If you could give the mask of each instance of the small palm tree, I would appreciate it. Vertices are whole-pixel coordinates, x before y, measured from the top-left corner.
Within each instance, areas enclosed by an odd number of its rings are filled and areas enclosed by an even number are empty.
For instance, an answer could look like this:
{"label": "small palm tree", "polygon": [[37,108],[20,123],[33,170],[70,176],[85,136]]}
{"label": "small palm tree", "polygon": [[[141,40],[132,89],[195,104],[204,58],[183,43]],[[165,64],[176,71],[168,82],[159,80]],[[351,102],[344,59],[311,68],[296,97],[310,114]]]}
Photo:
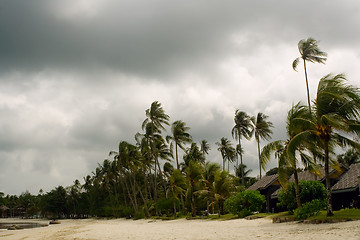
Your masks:
{"label": "small palm tree", "polygon": [[295,59],[293,62],[292,66],[295,71],[300,61],[300,58],[303,59],[304,68],[307,91],[307,97],[309,110],[311,113],[310,97],[309,92],[308,79],[306,65],[306,61],[308,61],[314,63],[320,63],[324,64],[327,59],[327,53],[323,52],[319,49],[318,44],[319,42],[312,38],[308,38],[307,40],[303,39],[299,41],[298,45],[298,49],[300,53],[301,56]]}
{"label": "small palm tree", "polygon": [[186,149],[185,154],[183,157],[184,161],[184,165],[182,166],[186,167],[189,165],[190,161],[197,162],[201,164],[204,164],[205,162],[205,157],[202,152],[199,148],[196,143],[192,143],[190,147],[191,148]]}
{"label": "small palm tree", "polygon": [[[329,74],[324,77],[319,81],[316,99],[313,106],[314,114],[308,118],[297,118],[297,121],[304,126],[306,126],[306,130],[299,133],[294,137],[292,143],[288,148],[294,153],[298,142],[317,141],[322,150],[325,167],[325,172],[327,195],[327,216],[333,215],[332,210],[331,188],[329,174],[330,155],[335,146],[351,146],[360,150],[360,144],[348,137],[352,136],[357,137],[360,133],[360,124],[359,120],[360,114],[360,93],[359,89],[345,83],[346,77],[342,74],[335,75]],[[292,152],[289,156],[294,156]]]}
{"label": "small palm tree", "polygon": [[[291,142],[293,138],[297,134],[302,131],[304,126],[300,124],[295,119],[300,118],[309,117],[309,113],[306,108],[306,107],[298,103],[291,108],[288,113],[287,118],[286,126],[288,138],[287,140],[278,140],[270,143],[263,147],[261,154],[262,163],[262,167],[265,168],[265,165],[269,162],[271,153],[275,153],[275,157],[278,158],[278,167],[279,181],[285,190],[287,184],[288,178],[288,169],[290,168],[294,174],[295,185],[296,193],[297,207],[301,207],[299,186],[298,177],[297,170],[298,172],[298,165],[297,161],[296,156],[288,157],[289,152],[288,147]],[[304,146],[300,144],[296,147],[296,151],[300,154],[305,166],[314,166],[315,164],[311,158],[307,156],[304,152]]]}
{"label": "small palm tree", "polygon": [[209,142],[208,144],[207,140],[202,140],[200,143],[200,149],[202,152],[204,156],[209,153],[210,147]]}
{"label": "small palm tree", "polygon": [[218,147],[218,149],[216,150],[220,151],[223,161],[223,170],[225,170],[225,162],[228,161],[228,165],[229,167],[229,162],[233,162],[236,156],[236,151],[232,146],[231,141],[224,137],[222,137],[220,141],[221,142],[216,142],[216,144]]}
{"label": "small palm tree", "polygon": [[173,141],[170,146],[170,149],[173,149],[173,144],[174,142],[175,147],[176,164],[177,168],[178,169],[179,169],[178,152],[178,148],[179,146],[182,150],[186,150],[184,144],[186,143],[190,143],[192,142],[192,138],[188,131],[190,128],[186,126],[186,123],[180,120],[173,122],[171,129],[172,135],[173,136],[167,136],[166,138],[167,142],[172,141]]}
{"label": "small palm tree", "polygon": [[[243,160],[242,155],[243,157],[243,151],[241,143],[241,138],[244,137],[247,139],[250,139],[251,135],[250,136],[253,125],[252,127],[251,120],[251,118],[244,112],[237,110],[236,109],[234,120],[235,124],[232,130],[232,137],[236,140],[238,140],[237,151],[238,154],[240,158],[240,167],[244,166],[243,165]],[[244,176],[241,176],[242,180],[242,184],[244,185]],[[240,172],[243,173],[243,171]],[[237,166],[238,168],[238,163]]]}
{"label": "small palm tree", "polygon": [[185,196],[186,188],[187,187],[186,180],[183,175],[181,171],[177,169],[175,169],[169,179],[169,186],[167,195],[171,194],[173,198],[173,205],[174,213],[174,217],[176,217],[176,201],[178,201],[180,195],[182,199],[182,197]]}
{"label": "small palm tree", "polygon": [[259,164],[260,172],[260,177],[261,179],[262,175],[261,169],[263,165],[262,160],[260,154],[260,139],[270,140],[271,138],[272,130],[269,128],[273,128],[273,124],[269,121],[267,121],[268,117],[268,116],[260,112],[259,112],[256,117],[251,117],[251,120],[253,124],[253,128],[251,132],[251,137],[253,134],[257,143],[258,151]]}
{"label": "small palm tree", "polygon": [[195,196],[196,188],[198,185],[202,177],[203,168],[202,165],[197,162],[191,161],[190,161],[189,165],[186,169],[186,178],[188,182],[188,185],[187,196],[189,196],[191,202],[192,216],[195,217],[196,213]]}

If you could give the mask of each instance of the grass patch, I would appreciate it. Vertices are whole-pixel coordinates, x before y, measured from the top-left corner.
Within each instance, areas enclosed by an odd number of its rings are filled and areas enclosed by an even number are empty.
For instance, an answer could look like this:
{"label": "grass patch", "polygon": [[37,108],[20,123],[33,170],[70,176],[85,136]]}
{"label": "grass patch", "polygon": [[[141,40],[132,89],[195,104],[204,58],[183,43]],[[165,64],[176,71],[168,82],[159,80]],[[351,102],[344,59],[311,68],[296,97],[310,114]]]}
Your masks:
{"label": "grass patch", "polygon": [[292,214],[290,214],[287,210],[286,212],[274,213],[258,213],[253,215],[249,215],[252,216],[262,218],[266,218],[283,217],[290,217],[294,215]]}
{"label": "grass patch", "polygon": [[343,219],[360,220],[360,209],[343,209],[341,210],[332,212],[335,214],[333,216],[327,217],[326,214],[328,212],[324,211],[320,211],[320,212],[318,215],[310,217],[309,220],[315,219],[317,220],[336,219]]}

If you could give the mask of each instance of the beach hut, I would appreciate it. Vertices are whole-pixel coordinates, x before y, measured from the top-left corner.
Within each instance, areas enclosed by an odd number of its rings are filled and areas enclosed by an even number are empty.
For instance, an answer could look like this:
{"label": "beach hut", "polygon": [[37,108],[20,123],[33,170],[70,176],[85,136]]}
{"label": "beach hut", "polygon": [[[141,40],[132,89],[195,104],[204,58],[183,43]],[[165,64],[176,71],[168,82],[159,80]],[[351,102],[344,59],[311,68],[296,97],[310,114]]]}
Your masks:
{"label": "beach hut", "polygon": [[278,180],[278,174],[274,174],[274,175],[265,176],[263,177],[258,181],[249,187],[247,190],[256,190],[260,192],[261,194],[265,196],[266,200],[265,206],[263,207],[263,211],[266,212],[273,212],[276,204],[276,202],[272,201],[271,196],[276,190],[280,188],[280,184]]}
{"label": "beach hut", "polygon": [[4,205],[3,205],[1,206],[0,207],[0,214],[1,218],[7,218],[8,216],[8,214],[9,208]]}
{"label": "beach hut", "polygon": [[339,180],[332,188],[333,205],[333,209],[336,210],[343,208],[350,208],[354,207],[358,208],[360,207],[359,188],[360,166],[360,162],[355,164],[350,165],[349,170],[342,175]]}

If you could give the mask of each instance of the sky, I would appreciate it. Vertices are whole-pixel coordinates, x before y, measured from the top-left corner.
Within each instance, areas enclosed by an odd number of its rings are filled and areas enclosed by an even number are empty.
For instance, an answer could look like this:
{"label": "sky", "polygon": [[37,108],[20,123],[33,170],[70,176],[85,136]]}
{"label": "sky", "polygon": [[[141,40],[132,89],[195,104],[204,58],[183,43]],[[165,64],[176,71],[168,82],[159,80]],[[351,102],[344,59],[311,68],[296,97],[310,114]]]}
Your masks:
{"label": "sky", "polygon": [[[212,149],[207,157],[209,161],[221,163],[221,156],[215,144],[223,137],[233,140],[231,134],[236,110],[244,111],[251,116],[261,112],[269,116],[269,120],[274,124],[272,140],[286,139],[285,121],[288,109],[299,101],[306,103],[306,88],[303,68],[300,64],[297,72],[292,69],[292,62],[299,54],[297,47],[299,40],[312,37],[319,41],[319,48],[329,54],[326,64],[308,64],[310,95],[314,99],[319,79],[330,73],[345,73],[350,84],[360,87],[360,0],[329,1],[247,0],[243,1],[227,0],[170,1],[166,0],[30,0],[0,0],[0,191],[9,194],[20,194],[26,190],[36,195],[41,189],[47,192],[59,185],[68,186],[76,179],[82,180],[107,158],[109,151],[116,150],[120,141],[128,141],[135,144],[134,135],[141,131],[141,124],[146,117],[145,111],[153,101],[159,101],[172,122],[182,119],[190,128],[190,133],[196,143],[206,138]],[[251,176],[259,175],[256,143],[254,139],[249,140],[243,139],[244,162],[252,171]],[[267,170],[278,165],[274,159],[267,165]],[[262,147],[267,141],[261,141]]]}

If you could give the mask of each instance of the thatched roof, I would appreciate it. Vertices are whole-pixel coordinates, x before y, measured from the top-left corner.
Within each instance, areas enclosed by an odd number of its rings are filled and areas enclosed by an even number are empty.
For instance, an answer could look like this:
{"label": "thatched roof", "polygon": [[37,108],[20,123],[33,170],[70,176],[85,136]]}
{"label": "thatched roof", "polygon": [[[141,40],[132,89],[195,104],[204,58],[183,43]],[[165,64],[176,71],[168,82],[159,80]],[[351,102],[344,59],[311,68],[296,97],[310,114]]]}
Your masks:
{"label": "thatched roof", "polygon": [[333,193],[347,191],[352,191],[359,187],[359,179],[358,179],[360,175],[360,163],[356,163],[358,164],[353,164],[350,166],[348,171],[342,175],[340,179],[332,188]]}
{"label": "thatched roof", "polygon": [[258,181],[249,187],[247,190],[261,190],[265,189],[274,183],[278,180],[278,174],[274,174],[276,175],[265,176],[263,177]]}

